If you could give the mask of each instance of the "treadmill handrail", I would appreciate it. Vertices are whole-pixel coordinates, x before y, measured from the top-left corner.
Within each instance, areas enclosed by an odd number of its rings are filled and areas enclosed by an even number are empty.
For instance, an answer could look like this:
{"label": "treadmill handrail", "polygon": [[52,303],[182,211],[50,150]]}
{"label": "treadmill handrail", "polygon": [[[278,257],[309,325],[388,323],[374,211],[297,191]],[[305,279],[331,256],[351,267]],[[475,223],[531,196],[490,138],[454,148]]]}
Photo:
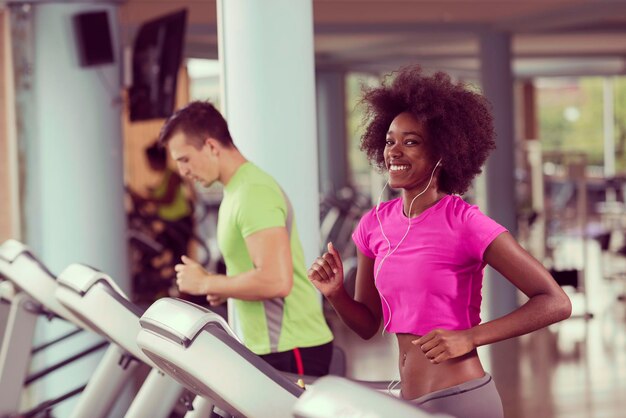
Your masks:
{"label": "treadmill handrail", "polygon": [[[194,339],[189,341],[185,344],[163,333],[156,333],[149,329],[143,327],[138,336],[138,344],[142,351],[155,362],[159,368],[178,380],[190,390],[194,391],[193,387],[187,386],[184,380],[180,380],[178,375],[170,373],[170,367],[174,364],[177,371],[185,370],[185,374],[195,373],[181,365],[176,359],[184,358],[182,352],[193,348],[193,344],[204,337],[215,338],[238,356],[242,362],[248,363],[266,377],[296,398],[302,395],[304,389],[297,384],[297,380],[276,369],[260,357],[251,351],[228,333],[215,322],[207,322]],[[174,357],[163,357],[161,352],[145,344],[146,336],[154,336],[160,343],[171,344],[179,348],[178,350],[167,349],[168,353]],[[219,395],[218,398],[210,397],[216,401],[223,398]],[[198,392],[193,392],[199,395],[204,396]]]}
{"label": "treadmill handrail", "polygon": [[[224,319],[219,315],[203,307],[181,299],[171,298],[161,298],[153,303],[143,314],[139,320],[141,327],[145,330],[173,341],[177,344],[187,347],[206,326],[208,324],[215,324],[242,345],[241,341],[237,336]],[[176,307],[176,315],[167,314],[172,312],[171,307]]]}
{"label": "treadmill handrail", "polygon": [[0,245],[0,258],[8,263],[12,263],[20,254],[25,253],[30,253],[30,249],[24,244],[16,240],[12,239],[8,239]]}
{"label": "treadmill handrail", "polygon": [[[0,245],[0,259],[8,264],[13,264],[21,254],[31,259],[47,274],[52,278],[56,280],[56,276],[44,265],[42,261],[37,258],[28,246],[14,239],[9,239]],[[1,275],[3,270],[2,263],[0,263],[0,273]]]}
{"label": "treadmill handrail", "polygon": [[100,282],[104,282],[125,298],[128,299],[127,295],[120,288],[111,277],[103,272],[84,264],[75,263],[68,266],[59,274],[58,279],[59,285],[70,289],[83,296],[88,292],[90,288]]}

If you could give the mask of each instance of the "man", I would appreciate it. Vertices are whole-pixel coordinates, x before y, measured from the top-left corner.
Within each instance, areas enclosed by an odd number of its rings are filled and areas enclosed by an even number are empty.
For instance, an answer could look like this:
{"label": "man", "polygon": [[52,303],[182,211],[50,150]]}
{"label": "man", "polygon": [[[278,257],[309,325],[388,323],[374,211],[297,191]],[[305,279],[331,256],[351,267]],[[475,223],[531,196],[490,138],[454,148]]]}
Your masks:
{"label": "man", "polygon": [[246,159],[234,145],[226,122],[220,113],[209,102],[193,102],[170,117],[161,130],[159,143],[167,147],[182,176],[208,186],[217,181],[224,185],[224,196],[219,210],[217,232],[218,244],[227,268],[227,275],[218,275],[205,271],[200,264],[185,256],[176,267],[178,286],[181,292],[206,296],[211,305],[218,305],[233,297],[236,314],[236,331],[247,347],[279,370],[308,375],[327,375],[332,352],[332,334],[324,319],[316,289],[307,279],[303,253],[291,207],[280,187],[271,177]]}

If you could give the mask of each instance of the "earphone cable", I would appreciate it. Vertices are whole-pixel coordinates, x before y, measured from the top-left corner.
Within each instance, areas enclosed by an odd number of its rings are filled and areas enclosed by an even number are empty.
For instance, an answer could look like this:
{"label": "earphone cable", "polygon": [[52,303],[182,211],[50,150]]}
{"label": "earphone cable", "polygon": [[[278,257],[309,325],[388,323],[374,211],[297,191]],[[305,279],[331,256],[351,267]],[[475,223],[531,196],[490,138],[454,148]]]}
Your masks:
{"label": "earphone cable", "polygon": [[[383,193],[389,183],[388,179],[380,193],[375,213],[378,221],[381,232],[388,245],[387,253],[380,262],[374,276],[374,281],[376,285],[380,271],[385,260],[397,250],[408,234],[411,226],[411,216],[412,206],[415,200],[426,192],[431,185],[436,169],[440,164],[442,160],[439,160],[433,169],[427,186],[417,195],[412,199],[407,216],[408,218],[408,224],[407,229],[395,248],[391,249],[391,243],[389,239],[385,234],[379,214],[379,206],[380,206]],[[388,319],[384,325],[380,335],[383,335],[391,321],[392,314],[390,306],[388,302],[380,290],[378,291],[387,308],[387,312],[389,313]]]}

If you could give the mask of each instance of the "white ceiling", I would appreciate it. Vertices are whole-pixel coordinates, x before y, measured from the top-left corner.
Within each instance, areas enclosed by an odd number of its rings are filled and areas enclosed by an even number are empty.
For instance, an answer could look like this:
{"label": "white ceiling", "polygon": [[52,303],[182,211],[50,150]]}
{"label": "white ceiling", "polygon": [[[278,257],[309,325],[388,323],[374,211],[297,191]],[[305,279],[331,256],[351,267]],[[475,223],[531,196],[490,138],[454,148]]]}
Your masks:
{"label": "white ceiling", "polygon": [[[387,71],[407,63],[419,63],[425,67],[461,73],[469,77],[476,76],[479,68],[479,36],[493,30],[511,33],[515,75],[519,77],[546,75],[626,74],[626,0],[498,0],[482,1],[460,0],[313,0],[316,62],[319,68],[340,68],[365,71]],[[215,1],[199,0],[129,0],[120,7],[120,18],[123,29],[122,34],[128,44],[140,23],[163,14],[186,7],[190,10],[187,36],[186,56],[217,58],[217,33]]]}

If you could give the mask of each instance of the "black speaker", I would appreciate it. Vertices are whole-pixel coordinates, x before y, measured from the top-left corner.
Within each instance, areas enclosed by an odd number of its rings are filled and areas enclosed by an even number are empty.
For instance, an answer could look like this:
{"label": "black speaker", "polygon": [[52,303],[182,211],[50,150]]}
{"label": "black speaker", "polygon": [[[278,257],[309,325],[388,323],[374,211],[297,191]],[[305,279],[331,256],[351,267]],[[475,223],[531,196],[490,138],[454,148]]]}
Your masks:
{"label": "black speaker", "polygon": [[107,10],[93,11],[77,14],[73,16],[75,34],[76,38],[80,65],[84,67],[113,63],[114,61],[112,42]]}

